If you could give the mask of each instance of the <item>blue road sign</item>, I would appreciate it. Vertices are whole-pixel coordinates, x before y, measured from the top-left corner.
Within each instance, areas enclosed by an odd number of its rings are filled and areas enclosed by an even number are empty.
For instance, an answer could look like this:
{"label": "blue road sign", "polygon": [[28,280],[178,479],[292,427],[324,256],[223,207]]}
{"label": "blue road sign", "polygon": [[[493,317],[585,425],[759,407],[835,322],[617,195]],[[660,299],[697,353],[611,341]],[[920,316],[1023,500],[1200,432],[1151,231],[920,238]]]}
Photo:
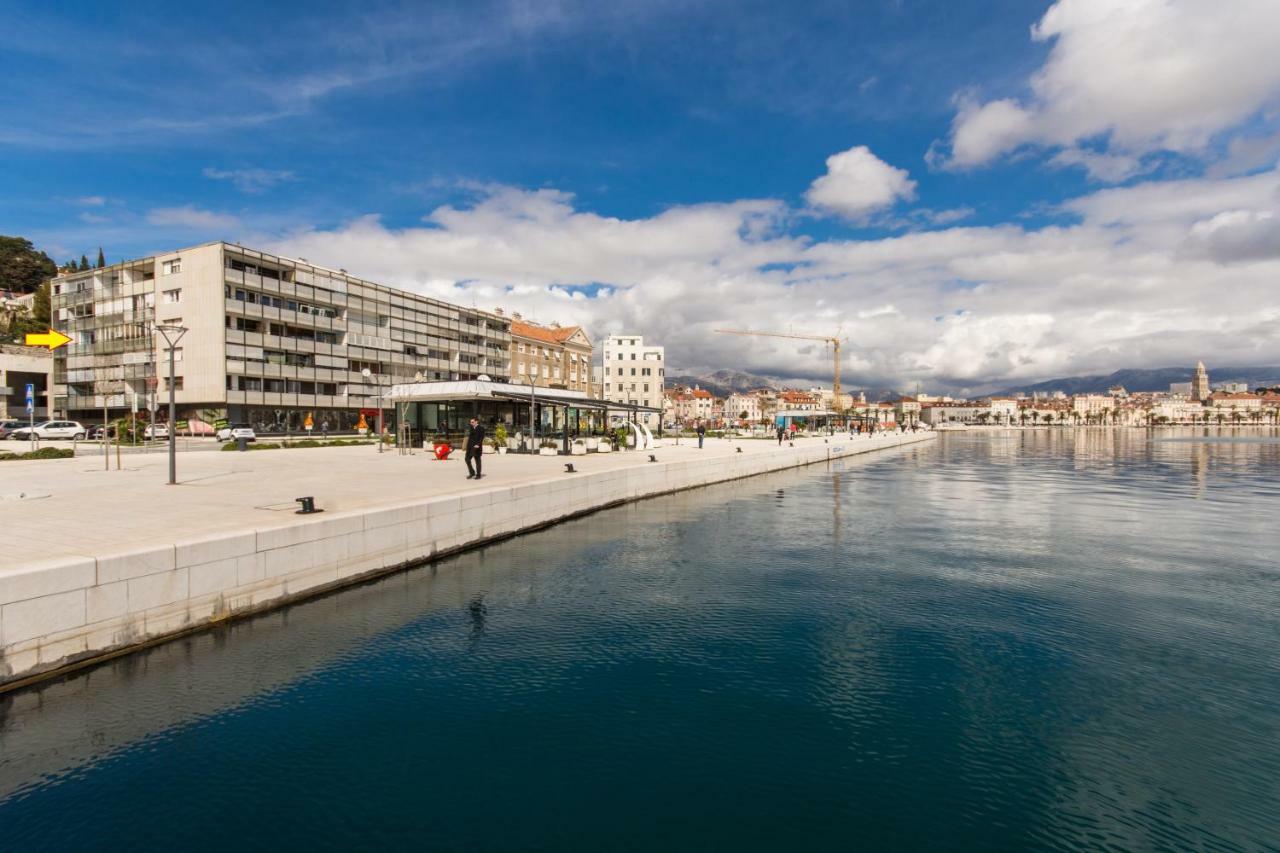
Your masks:
{"label": "blue road sign", "polygon": [[34,399],[35,395],[33,382],[26,385],[26,410],[28,414],[34,413]]}

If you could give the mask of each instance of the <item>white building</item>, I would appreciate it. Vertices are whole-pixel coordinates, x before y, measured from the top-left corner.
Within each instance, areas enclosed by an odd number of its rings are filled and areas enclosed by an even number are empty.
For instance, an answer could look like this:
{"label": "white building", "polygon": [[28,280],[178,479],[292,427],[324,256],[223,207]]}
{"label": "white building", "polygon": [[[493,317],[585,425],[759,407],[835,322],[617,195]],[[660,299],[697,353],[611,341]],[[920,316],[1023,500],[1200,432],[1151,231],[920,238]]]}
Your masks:
{"label": "white building", "polygon": [[744,420],[749,424],[758,424],[765,416],[765,412],[762,406],[760,397],[754,394],[735,393],[727,397],[724,404],[724,415],[726,422],[737,424],[740,420]]}
{"label": "white building", "polygon": [[[662,408],[665,371],[665,356],[663,346],[646,346],[641,335],[612,335],[605,340],[603,346],[602,377],[604,399],[653,408],[656,412],[642,412],[637,415],[638,420],[652,428],[658,427]],[[624,413],[611,411],[611,418],[621,418]]]}

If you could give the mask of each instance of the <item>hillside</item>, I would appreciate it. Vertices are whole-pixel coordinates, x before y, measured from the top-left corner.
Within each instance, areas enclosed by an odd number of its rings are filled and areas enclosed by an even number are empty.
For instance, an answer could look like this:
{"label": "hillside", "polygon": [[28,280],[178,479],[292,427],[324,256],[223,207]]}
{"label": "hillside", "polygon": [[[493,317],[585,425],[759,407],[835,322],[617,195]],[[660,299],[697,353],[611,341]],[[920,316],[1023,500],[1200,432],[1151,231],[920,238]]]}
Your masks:
{"label": "hillside", "polygon": [[[1171,383],[1191,381],[1193,367],[1168,367],[1151,369],[1122,369],[1107,375],[1090,375],[1058,378],[1028,385],[1010,387],[995,393],[1007,394],[1061,391],[1067,394],[1105,393],[1112,386],[1119,385],[1132,392],[1167,391]],[[1244,367],[1209,367],[1210,380],[1213,385],[1230,382],[1245,382],[1250,388],[1280,384],[1280,366]]]}

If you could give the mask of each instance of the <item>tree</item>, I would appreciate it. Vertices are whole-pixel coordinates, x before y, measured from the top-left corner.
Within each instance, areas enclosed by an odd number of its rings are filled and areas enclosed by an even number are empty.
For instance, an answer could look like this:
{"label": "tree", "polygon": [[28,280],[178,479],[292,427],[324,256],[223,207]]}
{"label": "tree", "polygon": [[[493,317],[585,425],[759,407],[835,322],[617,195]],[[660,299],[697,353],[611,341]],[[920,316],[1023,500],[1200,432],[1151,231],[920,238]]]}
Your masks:
{"label": "tree", "polygon": [[79,264],[78,270],[82,271],[86,271],[91,269],[89,262],[86,256],[82,254]]}
{"label": "tree", "polygon": [[102,268],[106,266],[105,259],[102,247],[100,246],[98,249],[98,253],[96,267],[98,268]]}
{"label": "tree", "polygon": [[57,274],[56,264],[44,252],[36,250],[30,241],[20,237],[0,236],[0,290],[27,293],[37,290],[42,282]]}

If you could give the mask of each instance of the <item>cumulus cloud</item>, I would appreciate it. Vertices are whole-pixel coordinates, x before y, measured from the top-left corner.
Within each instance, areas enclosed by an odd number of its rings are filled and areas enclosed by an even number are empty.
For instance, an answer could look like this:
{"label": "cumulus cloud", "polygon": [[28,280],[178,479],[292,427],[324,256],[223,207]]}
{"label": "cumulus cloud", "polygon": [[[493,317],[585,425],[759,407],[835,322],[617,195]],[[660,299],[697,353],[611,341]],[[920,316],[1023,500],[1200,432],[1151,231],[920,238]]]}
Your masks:
{"label": "cumulus cloud", "polygon": [[[1274,48],[1280,27],[1280,4],[1270,0],[1234,0],[1213,4],[1190,0],[1057,0],[1031,30],[1033,40],[1053,43],[1044,65],[1029,79],[1029,96],[980,102],[966,95],[952,125],[949,165],[962,168],[980,166],[1025,144],[1067,148],[1071,153],[1058,157],[1057,165],[1081,165],[1101,180],[1118,180],[1136,173],[1136,158],[1157,151],[1201,154],[1218,133],[1237,127],[1278,103],[1280,88],[1280,52]],[[1080,150],[1080,142],[1104,139],[1114,159]]]}
{"label": "cumulus cloud", "polygon": [[[146,218],[150,225],[202,231],[226,231],[238,228],[240,224],[238,218],[229,214],[219,213],[197,208],[191,205],[177,207],[157,208],[148,211]],[[212,239],[214,235],[210,234],[208,239]]]}
{"label": "cumulus cloud", "polygon": [[1273,287],[1280,265],[1272,251],[1280,174],[1274,171],[1242,178],[1154,182],[1082,196],[1063,205],[1078,221],[1044,228],[951,226],[877,239],[804,240],[787,232],[787,206],[769,199],[674,207],[647,218],[620,219],[580,210],[572,194],[490,186],[473,204],[438,207],[417,227],[391,228],[372,215],[333,229],[300,231],[267,248],[353,270],[364,277],[461,303],[514,309],[541,320],[583,324],[594,338],[631,331],[665,344],[673,369],[737,368],[809,382],[829,381],[829,359],[817,348],[790,341],[717,336],[716,327],[775,329],[849,336],[845,369],[852,384],[962,388],[993,387],[1070,373],[1189,363],[1208,354],[1219,363],[1251,363],[1280,345],[1280,326],[1256,318],[1280,315],[1280,298]]}
{"label": "cumulus cloud", "polygon": [[224,170],[208,167],[201,172],[205,177],[213,180],[228,181],[240,191],[251,194],[258,193],[282,183],[296,180],[293,171],[272,170],[259,168],[248,168]]}
{"label": "cumulus cloud", "polygon": [[910,179],[907,171],[893,167],[880,159],[865,146],[857,146],[826,158],[827,173],[814,181],[806,194],[807,201],[813,206],[847,217],[856,218],[892,205],[900,199],[907,200],[914,198],[916,183]]}

